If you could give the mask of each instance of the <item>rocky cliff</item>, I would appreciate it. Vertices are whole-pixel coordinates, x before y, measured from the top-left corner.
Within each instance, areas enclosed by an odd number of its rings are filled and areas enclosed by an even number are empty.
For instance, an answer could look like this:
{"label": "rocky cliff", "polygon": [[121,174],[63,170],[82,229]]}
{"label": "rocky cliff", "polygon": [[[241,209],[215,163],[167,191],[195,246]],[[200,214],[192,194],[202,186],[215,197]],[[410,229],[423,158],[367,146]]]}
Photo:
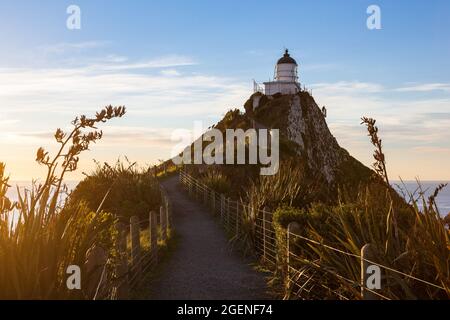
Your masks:
{"label": "rocky cliff", "polygon": [[[279,129],[282,137],[293,143],[292,148],[298,156],[298,161],[304,162],[312,175],[323,179],[330,187],[341,184],[356,183],[368,180],[372,174],[371,170],[352,157],[346,150],[340,147],[337,141],[328,128],[324,112],[320,109],[312,96],[307,92],[301,92],[294,95],[277,95],[269,97],[259,93],[254,94],[245,104],[246,114],[256,122],[266,127]],[[349,179],[352,181],[344,181]]]}
{"label": "rocky cliff", "polygon": [[[258,93],[253,94],[244,105],[245,114],[236,109],[228,112],[222,120],[213,127],[220,130],[257,128],[279,129],[280,137],[280,158],[281,162],[280,171],[287,171],[299,168],[303,172],[301,184],[306,188],[314,188],[315,196],[311,197],[310,201],[331,202],[336,201],[338,196],[338,190],[343,190],[355,197],[361,185],[373,182],[373,171],[362,164],[350,155],[345,149],[341,148],[327,126],[326,117],[313,98],[307,91],[292,95],[280,95],[268,96]],[[220,172],[220,176],[226,176],[231,185],[230,189],[237,197],[243,193],[252,182],[259,181],[259,170],[257,165],[218,165],[214,166],[203,166],[200,170],[200,176],[206,172]],[[199,167],[194,165],[190,168],[197,172]]]}

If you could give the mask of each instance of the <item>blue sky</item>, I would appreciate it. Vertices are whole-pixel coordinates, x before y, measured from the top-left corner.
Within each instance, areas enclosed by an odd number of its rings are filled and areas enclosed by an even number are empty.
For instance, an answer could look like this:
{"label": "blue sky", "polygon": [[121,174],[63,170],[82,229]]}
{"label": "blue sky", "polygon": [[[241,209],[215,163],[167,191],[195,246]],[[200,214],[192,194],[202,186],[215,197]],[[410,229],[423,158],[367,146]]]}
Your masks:
{"label": "blue sky", "polygon": [[[358,119],[364,115],[377,117],[386,146],[392,178],[450,179],[450,169],[442,164],[450,155],[450,1],[444,1],[242,1],[99,1],[1,1],[0,5],[0,91],[0,144],[0,161],[6,161],[14,179],[40,175],[38,169],[32,162],[35,149],[41,145],[51,145],[51,130],[68,123],[78,113],[92,113],[105,104],[125,104],[129,111],[127,117],[111,124],[105,130],[105,139],[81,162],[84,169],[91,167],[92,158],[111,161],[121,155],[126,155],[144,165],[170,156],[170,133],[177,128],[192,128],[194,121],[203,121],[206,127],[212,124],[230,107],[241,107],[252,91],[252,78],[262,82],[272,76],[275,62],[286,46],[300,64],[300,81],[311,89],[318,105],[326,105],[329,111],[328,124],[341,145],[366,164],[371,164],[371,148]],[[66,25],[66,8],[73,3],[81,8],[81,30],[67,30]],[[367,6],[375,4],[381,8],[382,30],[367,30]]]}

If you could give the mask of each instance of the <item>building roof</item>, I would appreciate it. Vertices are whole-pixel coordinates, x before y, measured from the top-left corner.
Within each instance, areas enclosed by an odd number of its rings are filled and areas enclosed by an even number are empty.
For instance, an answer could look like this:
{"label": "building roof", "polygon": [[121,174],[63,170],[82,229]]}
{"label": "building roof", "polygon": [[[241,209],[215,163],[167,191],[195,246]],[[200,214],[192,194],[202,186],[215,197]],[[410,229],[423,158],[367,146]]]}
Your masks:
{"label": "building roof", "polygon": [[297,65],[297,63],[289,54],[288,49],[286,49],[284,54],[283,57],[278,60],[277,64],[293,64]]}

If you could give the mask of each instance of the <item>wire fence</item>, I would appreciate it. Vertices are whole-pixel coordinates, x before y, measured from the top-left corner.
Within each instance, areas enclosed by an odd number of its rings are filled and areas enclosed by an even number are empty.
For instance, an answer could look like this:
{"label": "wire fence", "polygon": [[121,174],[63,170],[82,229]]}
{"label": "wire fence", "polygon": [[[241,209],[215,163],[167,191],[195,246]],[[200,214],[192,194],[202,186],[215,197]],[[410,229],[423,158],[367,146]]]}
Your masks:
{"label": "wire fence", "polygon": [[[96,264],[102,268],[95,290],[94,300],[103,299],[128,299],[131,291],[139,286],[147,273],[158,264],[158,243],[164,242],[169,238],[172,221],[172,205],[165,190],[161,185],[161,206],[159,212],[150,211],[148,218],[142,219],[136,216],[131,217],[129,223],[119,222],[116,226],[117,238],[116,257]],[[91,258],[96,261],[101,260],[98,255],[103,256],[104,252],[95,252]]]}
{"label": "wire fence", "polygon": [[[448,287],[425,280],[408,273],[381,264],[374,261],[373,250],[370,244],[364,245],[359,254],[352,253],[301,235],[301,227],[296,223],[291,223],[284,233],[275,231],[273,220],[273,212],[264,209],[258,210],[240,201],[233,200],[213,190],[181,169],[179,178],[181,184],[190,196],[203,203],[219,219],[227,233],[235,239],[241,239],[245,241],[245,245],[250,247],[264,265],[278,275],[284,278],[286,286],[286,298],[293,299],[321,299],[330,297],[337,299],[347,300],[352,299],[385,300],[400,299],[388,286],[399,284],[393,282],[392,278],[401,279],[408,283],[420,284],[430,290],[437,290],[450,297],[450,291]],[[339,256],[341,263],[347,265],[353,272],[346,275],[339,274],[336,270],[324,267],[321,262],[310,257],[303,257],[301,253],[305,247],[310,248],[314,247],[331,252]],[[407,291],[408,287],[401,289]]]}
{"label": "wire fence", "polygon": [[273,213],[266,210],[257,210],[246,204],[241,201],[236,201],[216,192],[196,179],[182,171],[180,173],[180,183],[188,191],[189,195],[207,206],[214,215],[218,216],[226,231],[229,235],[237,239],[244,237],[251,233],[252,237],[248,239],[250,243],[264,263],[274,268],[277,264],[277,245],[276,234],[272,222]]}

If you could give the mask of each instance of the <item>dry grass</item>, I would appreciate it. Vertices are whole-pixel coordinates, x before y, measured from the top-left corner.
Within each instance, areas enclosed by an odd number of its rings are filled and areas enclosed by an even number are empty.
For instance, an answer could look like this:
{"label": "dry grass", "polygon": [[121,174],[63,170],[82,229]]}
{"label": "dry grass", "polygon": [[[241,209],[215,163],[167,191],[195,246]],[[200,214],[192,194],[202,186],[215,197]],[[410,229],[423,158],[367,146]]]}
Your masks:
{"label": "dry grass", "polygon": [[92,118],[84,116],[78,117],[72,122],[73,131],[66,133],[59,129],[55,132],[55,139],[59,146],[57,153],[52,157],[42,148],[38,149],[36,161],[47,169],[46,179],[40,184],[34,183],[32,189],[24,192],[18,192],[18,203],[12,203],[6,196],[6,192],[9,187],[4,164],[0,164],[0,299],[45,299],[90,298],[85,288],[89,287],[90,275],[85,273],[82,278],[82,291],[68,291],[66,284],[66,270],[69,265],[77,265],[83,268],[86,258],[86,253],[94,244],[112,249],[115,235],[112,227],[114,222],[112,215],[102,212],[100,206],[97,211],[92,211],[82,204],[66,204],[58,202],[64,190],[64,177],[66,173],[76,170],[80,154],[89,148],[89,145],[101,139],[103,133],[96,126],[111,119],[121,117],[125,114],[125,109],[121,107],[114,108],[110,106],[103,109]]}
{"label": "dry grass", "polygon": [[[376,148],[374,155],[374,167],[379,179],[386,181],[383,188],[375,184],[361,188],[356,201],[349,202],[341,197],[338,205],[314,205],[307,209],[297,209],[288,207],[280,208],[274,216],[280,248],[285,244],[287,224],[294,221],[301,225],[301,236],[312,241],[299,238],[293,243],[294,251],[299,258],[294,259],[294,267],[299,270],[301,283],[305,283],[305,279],[309,279],[312,285],[306,290],[286,293],[288,298],[297,297],[308,299],[338,299],[344,296],[351,299],[359,299],[360,259],[356,258],[365,244],[372,244],[373,261],[388,268],[383,268],[383,286],[379,293],[390,299],[450,299],[450,234],[445,222],[438,213],[435,198],[445,185],[440,185],[428,200],[422,194],[417,198],[405,191],[409,204],[399,200],[397,195],[389,185],[386,166],[386,160],[375,124],[375,120],[364,118],[363,122],[368,126],[369,137]],[[440,286],[443,290],[388,269],[390,268]],[[349,253],[349,256],[331,249],[330,247]],[[423,211],[419,210],[419,200],[423,205]],[[284,248],[278,253],[284,257]],[[347,281],[335,275],[341,275]]]}

